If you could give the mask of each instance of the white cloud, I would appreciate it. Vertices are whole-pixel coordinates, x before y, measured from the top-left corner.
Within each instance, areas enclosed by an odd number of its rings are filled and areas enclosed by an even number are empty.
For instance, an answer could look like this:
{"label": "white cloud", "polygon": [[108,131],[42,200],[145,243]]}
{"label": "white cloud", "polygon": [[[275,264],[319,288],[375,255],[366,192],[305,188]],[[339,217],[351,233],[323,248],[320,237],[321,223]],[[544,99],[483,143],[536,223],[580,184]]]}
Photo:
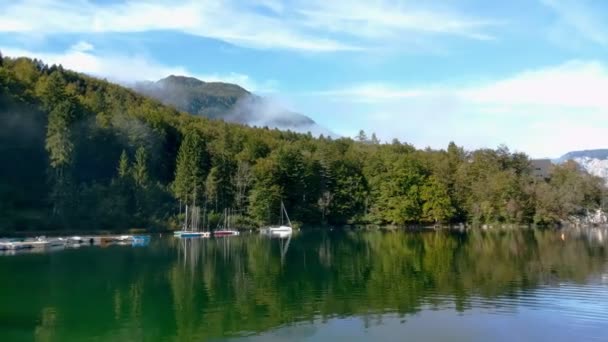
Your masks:
{"label": "white cloud", "polygon": [[68,2],[56,0],[30,0],[4,4],[0,20],[0,31],[43,34],[115,32],[141,32],[155,30],[172,30],[220,40],[237,45],[256,48],[272,48],[318,52],[359,50],[382,45],[400,46],[399,42],[405,39],[417,40],[420,34],[457,36],[473,39],[491,39],[492,35],[487,30],[496,23],[466,16],[454,11],[427,9],[404,1],[394,0],[368,1],[346,1],[296,0],[292,1],[258,0],[247,2],[232,0],[212,0],[202,1],[184,0],[179,2],[163,1],[129,1],[102,5],[83,0],[77,0]]}
{"label": "white cloud", "polygon": [[517,106],[556,106],[566,108],[586,108],[608,110],[608,98],[605,92],[608,87],[608,72],[603,64],[596,62],[571,61],[558,66],[532,71],[523,72],[513,77],[478,88],[461,91],[460,96],[481,103]]}
{"label": "white cloud", "polygon": [[305,17],[307,25],[326,28],[327,30],[376,39],[389,37],[393,39],[400,39],[399,35],[405,32],[417,32],[463,36],[469,38],[483,40],[492,39],[492,36],[485,32],[489,27],[497,25],[497,22],[470,18],[466,16],[443,10],[434,10],[417,8],[403,2],[389,1],[355,1],[337,0],[333,1],[309,0],[305,6],[296,10]]}
{"label": "white cloud", "polygon": [[347,131],[356,132],[358,128],[374,131],[387,140],[396,137],[420,146],[445,147],[451,139],[470,148],[493,147],[503,143],[537,157],[556,157],[571,150],[608,147],[606,135],[608,131],[608,97],[604,94],[608,86],[608,66],[596,61],[571,61],[560,65],[522,72],[506,78],[483,84],[471,85],[400,87],[377,83],[358,85],[341,89],[315,93],[311,95],[324,98],[322,102],[333,108],[340,103],[340,112],[348,113],[348,120],[343,120]]}
{"label": "white cloud", "polygon": [[79,41],[78,43],[74,44],[71,48],[71,50],[76,51],[85,52],[94,50],[94,46],[92,44],[85,41]]}
{"label": "white cloud", "polygon": [[399,88],[388,85],[381,82],[376,82],[372,83],[365,83],[338,89],[307,93],[308,96],[312,95],[328,97],[340,102],[344,100],[355,102],[374,104],[375,103],[384,103],[387,101],[401,100],[409,98],[416,98],[433,93],[435,92],[428,89]]}
{"label": "white cloud", "polygon": [[131,55],[99,55],[94,53],[92,44],[80,42],[71,47],[66,51],[57,53],[30,51],[22,49],[8,48],[3,48],[3,53],[8,56],[18,57],[23,56],[40,59],[49,64],[61,64],[66,68],[81,72],[95,76],[107,78],[111,80],[124,83],[139,80],[156,80],[171,74],[182,75],[189,74],[186,68],[166,66],[155,62],[148,59],[143,56]]}
{"label": "white cloud", "polygon": [[247,75],[233,72],[226,74],[197,74],[181,66],[169,66],[153,61],[146,56],[138,55],[128,55],[96,53],[93,45],[85,41],[80,41],[65,51],[56,53],[31,51],[17,48],[2,48],[2,53],[7,56],[16,57],[26,56],[32,58],[38,58],[48,64],[60,64],[69,69],[121,83],[129,83],[146,80],[155,81],[170,75],[182,75],[195,77],[205,81],[235,83],[251,91],[262,92],[275,92],[278,85],[276,81],[270,80],[258,82]]}

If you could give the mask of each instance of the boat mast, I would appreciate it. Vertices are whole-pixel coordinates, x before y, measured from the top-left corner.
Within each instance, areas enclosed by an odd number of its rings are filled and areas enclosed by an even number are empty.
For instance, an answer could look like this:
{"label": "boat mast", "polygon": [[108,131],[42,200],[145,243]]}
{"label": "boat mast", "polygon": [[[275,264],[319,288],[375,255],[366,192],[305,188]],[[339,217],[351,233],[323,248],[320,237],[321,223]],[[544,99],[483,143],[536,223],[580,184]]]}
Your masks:
{"label": "boat mast", "polygon": [[292,224],[290,220],[285,207],[282,201],[281,206],[282,204],[282,209],[285,215],[285,216],[287,219],[289,226],[290,227],[292,227]]}
{"label": "boat mast", "polygon": [[194,232],[197,227],[198,222],[197,221],[197,213],[198,211],[196,205],[196,184],[195,187],[193,197],[193,207],[194,211],[192,217],[192,231]]}
{"label": "boat mast", "polygon": [[206,231],[205,229],[206,219],[206,203],[205,203],[203,211],[203,230]]}
{"label": "boat mast", "polygon": [[185,217],[183,229],[185,231],[187,230],[188,222],[188,206],[186,203],[185,213]]}

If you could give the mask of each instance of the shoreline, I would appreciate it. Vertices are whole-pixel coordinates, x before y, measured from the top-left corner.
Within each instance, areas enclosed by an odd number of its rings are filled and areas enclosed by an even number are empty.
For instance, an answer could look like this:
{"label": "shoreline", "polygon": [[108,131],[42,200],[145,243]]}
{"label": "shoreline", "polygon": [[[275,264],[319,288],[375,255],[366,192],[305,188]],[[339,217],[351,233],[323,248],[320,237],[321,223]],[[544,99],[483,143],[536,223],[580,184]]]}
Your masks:
{"label": "shoreline", "polygon": [[[582,224],[578,224],[530,225],[507,224],[497,223],[495,224],[463,224],[441,225],[429,225],[415,224],[402,226],[390,225],[367,225],[363,224],[359,225],[355,224],[338,226],[325,225],[309,226],[303,226],[297,230],[305,232],[312,231],[410,231],[450,230],[454,231],[483,230],[500,230],[523,229],[554,229],[558,230],[565,229],[596,228],[604,228],[608,229],[608,224],[596,224],[592,223]],[[107,230],[34,230],[2,232],[0,238],[24,238],[42,236],[46,236],[61,237],[70,236],[93,235],[98,236],[152,234],[171,234],[176,230],[166,229],[161,230],[138,228],[119,231]],[[261,228],[236,228],[241,232],[259,232]]]}

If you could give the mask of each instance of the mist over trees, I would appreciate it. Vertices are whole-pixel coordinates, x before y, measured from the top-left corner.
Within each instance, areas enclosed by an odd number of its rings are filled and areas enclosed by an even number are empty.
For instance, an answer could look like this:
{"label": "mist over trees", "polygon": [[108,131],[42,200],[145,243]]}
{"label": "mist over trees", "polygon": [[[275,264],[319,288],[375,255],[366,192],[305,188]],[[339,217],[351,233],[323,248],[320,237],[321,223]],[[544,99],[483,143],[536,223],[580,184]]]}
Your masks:
{"label": "mist over trees", "polygon": [[181,209],[188,203],[203,206],[213,223],[226,208],[235,209],[238,225],[251,227],[278,221],[280,201],[284,202],[292,220],[308,225],[378,224],[385,225],[475,223],[553,224],[601,207],[605,189],[603,180],[582,172],[573,162],[553,167],[551,179],[539,180],[533,177],[527,155],[511,152],[505,147],[467,151],[451,142],[444,150],[419,149],[395,139],[392,143],[381,143],[373,133],[360,132],[354,140],[347,138],[334,139],[284,131],[247,127],[185,114],[120,86],[27,58],[0,57],[0,230],[71,229],[94,229],[117,230],[138,227],[166,229],[179,226]]}

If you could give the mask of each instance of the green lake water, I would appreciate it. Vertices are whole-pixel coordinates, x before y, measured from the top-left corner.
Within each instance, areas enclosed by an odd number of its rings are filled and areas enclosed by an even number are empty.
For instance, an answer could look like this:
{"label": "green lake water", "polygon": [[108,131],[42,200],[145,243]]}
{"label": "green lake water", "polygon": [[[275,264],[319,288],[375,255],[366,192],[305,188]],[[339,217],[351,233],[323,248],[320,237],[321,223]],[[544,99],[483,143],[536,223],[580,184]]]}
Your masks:
{"label": "green lake water", "polygon": [[444,231],[402,232],[304,232],[287,239],[272,239],[252,234],[222,239],[180,240],[170,236],[153,236],[149,245],[140,247],[124,246],[94,247],[0,256],[0,341],[358,341],[608,341],[608,253],[607,230],[597,229],[563,231],[522,229],[518,230],[452,232]]}

